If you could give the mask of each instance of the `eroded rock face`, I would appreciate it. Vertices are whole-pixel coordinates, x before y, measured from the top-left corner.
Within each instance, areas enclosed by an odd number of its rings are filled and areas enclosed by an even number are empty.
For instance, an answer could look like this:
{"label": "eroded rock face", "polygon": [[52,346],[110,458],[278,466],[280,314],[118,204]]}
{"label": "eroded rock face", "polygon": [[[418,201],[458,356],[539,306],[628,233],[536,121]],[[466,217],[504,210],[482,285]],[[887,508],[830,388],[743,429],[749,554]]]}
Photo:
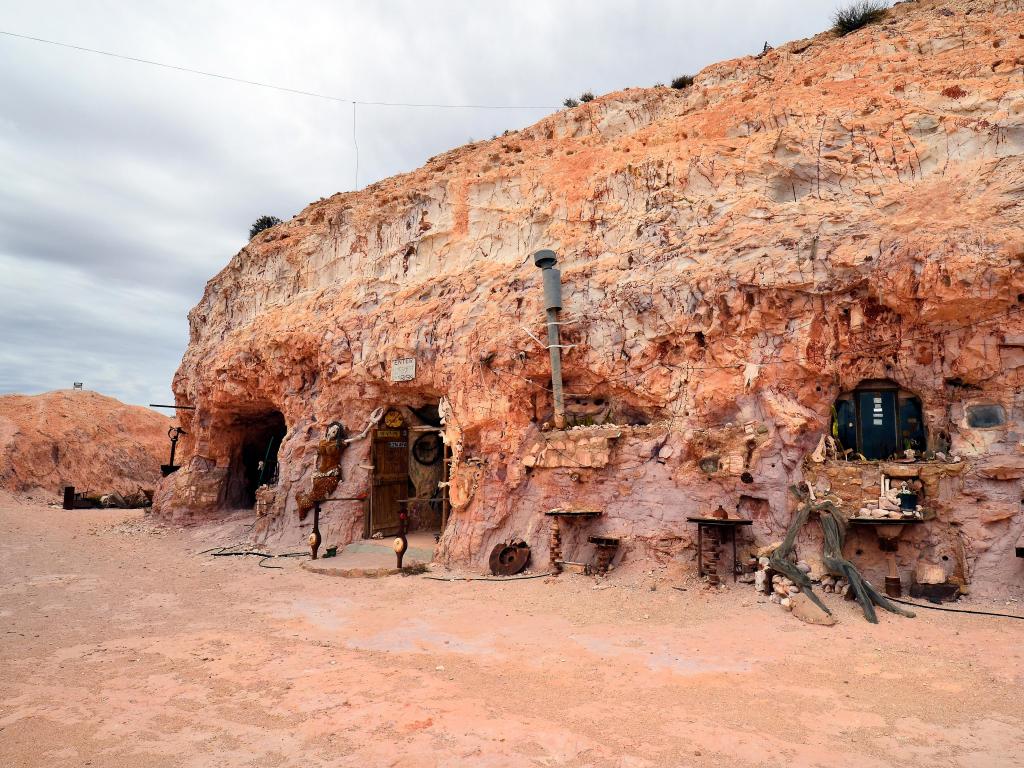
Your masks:
{"label": "eroded rock face", "polygon": [[[191,341],[173,385],[178,401],[198,408],[186,426],[194,465],[165,482],[158,499],[160,513],[181,520],[208,516],[232,504],[232,477],[250,423],[278,411],[288,425],[267,533],[297,538],[296,494],[308,486],[324,425],[336,418],[358,431],[374,407],[451,403],[446,436],[453,449],[451,519],[440,541],[440,560],[482,567],[494,542],[525,536],[538,563],[546,560],[546,508],[574,505],[605,511],[591,531],[622,535],[627,558],[674,559],[691,547],[694,534],[684,516],[724,507],[753,517],[758,541],[780,537],[793,509],[788,486],[803,479],[805,458],[827,430],[836,396],[866,380],[888,379],[920,397],[929,447],[986,463],[987,474],[953,473],[930,501],[946,526],[975,522],[992,557],[978,562],[972,579],[1004,589],[1024,580],[1011,546],[1022,531],[1020,461],[1024,436],[1024,211],[1024,12],[1018,2],[900,3],[883,22],[838,40],[831,33],[704,69],[689,90],[631,89],[552,115],[526,130],[452,150],[409,174],[314,203],[290,221],[259,235],[212,280],[190,317]],[[541,430],[552,410],[540,277],[529,256],[540,247],[558,251],[562,273],[565,388],[592,425],[554,435]],[[346,451],[338,496],[356,496],[367,491],[368,444],[362,440]],[[327,524],[340,540],[361,536],[363,509],[356,503],[329,510]],[[994,427],[972,428],[966,414],[971,404],[999,404],[1006,418]],[[408,356],[418,361],[414,381],[391,383],[390,363]]]}
{"label": "eroded rock face", "polygon": [[77,390],[62,390],[34,396],[10,395],[0,396],[0,489],[13,493],[41,492],[56,500],[66,485],[72,485],[79,491],[96,494],[116,492],[123,494],[136,493],[140,488],[154,489],[160,477],[160,465],[166,462],[169,454],[168,430],[174,422],[150,409],[126,404],[93,392]]}

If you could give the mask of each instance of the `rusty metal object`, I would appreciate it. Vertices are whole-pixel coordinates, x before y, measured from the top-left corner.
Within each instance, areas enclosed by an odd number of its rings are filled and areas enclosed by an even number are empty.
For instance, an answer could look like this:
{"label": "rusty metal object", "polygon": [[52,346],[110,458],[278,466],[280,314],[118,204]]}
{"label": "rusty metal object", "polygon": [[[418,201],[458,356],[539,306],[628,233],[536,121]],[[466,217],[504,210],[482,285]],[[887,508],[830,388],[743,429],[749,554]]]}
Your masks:
{"label": "rusty metal object", "polygon": [[885,591],[887,596],[892,597],[902,597],[902,586],[901,579],[898,577],[885,576]]}
{"label": "rusty metal object", "polygon": [[489,566],[492,574],[498,576],[509,576],[518,574],[526,567],[530,556],[530,546],[522,540],[515,540],[509,543],[500,543],[493,548],[489,558]]}
{"label": "rusty metal object", "polygon": [[188,434],[179,425],[168,429],[168,436],[170,440],[170,454],[169,463],[165,465],[161,465],[162,476],[166,477],[178,470],[180,466],[174,464],[177,443],[181,435]]}
{"label": "rusty metal object", "polygon": [[719,563],[726,540],[731,538],[732,550],[733,580],[736,581],[737,557],[736,528],[753,525],[751,520],[736,518],[720,518],[711,516],[709,517],[687,517],[687,521],[698,524],[698,539],[697,546],[698,572],[700,577],[706,577],[709,584],[716,585],[721,582]]}

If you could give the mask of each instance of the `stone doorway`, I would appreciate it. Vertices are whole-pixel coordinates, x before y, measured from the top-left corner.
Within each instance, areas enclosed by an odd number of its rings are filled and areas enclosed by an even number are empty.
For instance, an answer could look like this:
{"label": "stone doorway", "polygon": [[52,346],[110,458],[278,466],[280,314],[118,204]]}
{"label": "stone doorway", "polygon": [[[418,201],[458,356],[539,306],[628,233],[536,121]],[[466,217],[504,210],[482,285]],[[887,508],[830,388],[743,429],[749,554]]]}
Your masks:
{"label": "stone doorway", "polygon": [[236,508],[251,508],[255,506],[257,488],[261,485],[276,483],[279,468],[278,457],[281,444],[287,432],[286,422],[282,413],[276,409],[263,412],[235,417],[234,426],[239,436],[237,445],[231,459],[228,475],[226,500],[229,506]]}
{"label": "stone doorway", "polygon": [[408,517],[408,531],[426,534],[440,534],[447,521],[449,506],[447,488],[450,454],[441,437],[441,428],[436,406],[423,408],[389,407],[371,434],[371,489],[365,532],[366,537],[395,535],[400,529],[400,514],[404,511]]}

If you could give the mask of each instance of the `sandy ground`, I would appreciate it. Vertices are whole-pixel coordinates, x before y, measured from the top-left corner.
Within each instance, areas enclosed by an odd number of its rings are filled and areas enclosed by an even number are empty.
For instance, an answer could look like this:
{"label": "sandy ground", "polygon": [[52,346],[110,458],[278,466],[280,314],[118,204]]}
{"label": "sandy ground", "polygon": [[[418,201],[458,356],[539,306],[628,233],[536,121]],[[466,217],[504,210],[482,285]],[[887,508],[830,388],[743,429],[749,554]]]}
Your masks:
{"label": "sandy ground", "polygon": [[744,587],[713,593],[694,587],[682,593],[647,579],[626,584],[574,576],[507,583],[445,583],[418,576],[363,580],[331,578],[305,572],[291,559],[282,571],[258,567],[256,558],[214,558],[194,553],[211,545],[208,531],[155,528],[139,512],[62,511],[0,501],[0,766],[610,766],[978,766],[1024,766],[1024,622],[922,611],[916,620],[884,615],[877,627],[862,621],[852,605],[833,600],[841,624],[831,628],[804,625]]}

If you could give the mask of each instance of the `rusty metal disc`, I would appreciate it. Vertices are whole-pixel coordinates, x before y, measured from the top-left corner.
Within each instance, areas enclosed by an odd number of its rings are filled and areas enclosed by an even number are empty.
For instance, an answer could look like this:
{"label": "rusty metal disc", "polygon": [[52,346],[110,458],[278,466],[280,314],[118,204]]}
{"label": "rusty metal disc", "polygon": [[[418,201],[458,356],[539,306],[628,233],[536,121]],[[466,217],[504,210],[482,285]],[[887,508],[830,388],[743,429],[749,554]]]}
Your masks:
{"label": "rusty metal disc", "polygon": [[530,554],[530,547],[524,541],[515,541],[511,543],[500,543],[494,547],[489,558],[490,571],[493,575],[504,576],[509,576],[517,574],[523,570],[529,560]]}

